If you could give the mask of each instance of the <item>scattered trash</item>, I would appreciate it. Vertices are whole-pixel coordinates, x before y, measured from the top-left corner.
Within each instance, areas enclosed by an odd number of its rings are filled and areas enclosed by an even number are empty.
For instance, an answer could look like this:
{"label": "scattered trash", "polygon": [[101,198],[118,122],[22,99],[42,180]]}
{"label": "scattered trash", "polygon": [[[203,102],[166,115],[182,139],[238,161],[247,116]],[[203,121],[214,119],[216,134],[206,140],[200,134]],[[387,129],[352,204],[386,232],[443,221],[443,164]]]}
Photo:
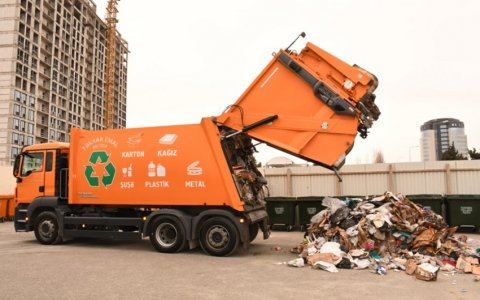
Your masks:
{"label": "scattered trash", "polygon": [[387,274],[385,267],[381,266],[377,266],[375,270],[376,273],[380,275],[382,275],[382,276]]}
{"label": "scattered trash", "polygon": [[305,265],[304,259],[302,258],[298,258],[293,260],[292,260],[287,263],[288,266],[295,267],[304,267]]}
{"label": "scattered trash", "polygon": [[320,269],[325,270],[329,272],[334,273],[338,272],[338,270],[335,266],[335,265],[330,263],[321,261],[318,261],[312,266],[316,269]]}
{"label": "scattered trash", "polygon": [[276,252],[278,252],[282,250],[283,249],[279,246],[274,246],[276,247],[272,247],[272,250]]}
{"label": "scattered trash", "polygon": [[417,266],[416,262],[412,260],[408,260],[406,264],[406,274],[411,275],[413,275],[415,272],[417,268]]}
{"label": "scattered trash", "polygon": [[[386,275],[388,270],[403,271],[409,275],[414,275],[418,280],[435,281],[440,270],[447,276],[453,276],[458,272],[476,274],[475,281],[480,281],[480,241],[470,239],[465,235],[454,236],[457,227],[448,227],[443,217],[411,201],[402,195],[394,195],[388,191],[383,195],[361,199],[357,198],[344,201],[326,196],[322,202],[325,209],[313,216],[303,242],[289,251],[298,254],[300,258],[289,261],[288,266],[302,267],[307,264],[313,268],[337,273],[338,269],[370,269],[373,274]],[[281,247],[274,247],[273,251],[280,251]],[[451,284],[456,284],[455,279]]]}
{"label": "scattered trash", "polygon": [[439,267],[428,263],[421,263],[423,264],[417,266],[415,273],[415,277],[418,279],[426,281],[436,281],[438,272],[439,271]]}

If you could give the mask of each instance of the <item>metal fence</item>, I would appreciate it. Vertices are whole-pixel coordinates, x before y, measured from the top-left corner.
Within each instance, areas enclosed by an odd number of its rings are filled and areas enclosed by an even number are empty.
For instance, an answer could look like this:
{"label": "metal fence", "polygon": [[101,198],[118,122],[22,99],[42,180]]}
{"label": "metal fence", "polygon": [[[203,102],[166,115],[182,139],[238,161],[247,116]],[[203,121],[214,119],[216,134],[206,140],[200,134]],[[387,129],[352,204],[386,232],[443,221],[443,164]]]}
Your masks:
{"label": "metal fence", "polygon": [[377,195],[389,191],[406,195],[419,194],[480,194],[480,160],[465,160],[463,161],[446,161],[403,163],[352,165],[346,165],[338,172],[344,181],[340,182],[337,177],[332,171],[318,166],[293,166],[277,168],[261,168],[268,182],[269,196],[340,196],[344,195],[357,196]]}

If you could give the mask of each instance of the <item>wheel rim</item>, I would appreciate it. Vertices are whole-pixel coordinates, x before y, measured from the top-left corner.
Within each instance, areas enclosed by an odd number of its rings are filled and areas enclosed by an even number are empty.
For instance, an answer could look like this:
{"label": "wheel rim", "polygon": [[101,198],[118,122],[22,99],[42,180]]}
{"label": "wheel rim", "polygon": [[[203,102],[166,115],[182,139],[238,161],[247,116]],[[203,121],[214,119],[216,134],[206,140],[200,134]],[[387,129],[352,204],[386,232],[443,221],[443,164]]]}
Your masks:
{"label": "wheel rim", "polygon": [[44,239],[51,239],[55,231],[55,224],[52,220],[46,219],[41,222],[39,226],[39,232],[40,236]]}
{"label": "wheel rim", "polygon": [[230,236],[227,229],[225,227],[218,225],[217,225],[209,229],[207,236],[207,240],[210,245],[215,248],[218,249],[225,247],[228,243],[230,239]]}
{"label": "wheel rim", "polygon": [[175,243],[177,239],[177,230],[173,224],[169,223],[162,223],[162,224],[158,226],[155,233],[156,239],[161,246],[164,247],[170,247],[175,244]]}

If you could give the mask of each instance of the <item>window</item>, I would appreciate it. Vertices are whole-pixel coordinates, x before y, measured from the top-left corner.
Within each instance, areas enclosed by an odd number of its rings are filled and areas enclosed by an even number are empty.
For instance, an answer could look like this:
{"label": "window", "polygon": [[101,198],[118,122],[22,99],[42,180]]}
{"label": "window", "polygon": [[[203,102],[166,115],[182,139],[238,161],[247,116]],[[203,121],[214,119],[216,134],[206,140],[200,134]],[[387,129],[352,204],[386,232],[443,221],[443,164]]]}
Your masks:
{"label": "window", "polygon": [[15,91],[15,96],[14,96],[16,101],[20,102],[21,100],[21,95],[22,93],[18,91]]}
{"label": "window", "polygon": [[18,133],[12,133],[12,144],[18,144]]}
{"label": "window", "polygon": [[29,98],[29,103],[31,107],[34,107],[35,105],[35,97],[31,96]]}
{"label": "window", "polygon": [[17,63],[16,66],[16,72],[18,75],[22,75],[23,67],[20,63]]}
{"label": "window", "polygon": [[24,135],[20,134],[18,136],[18,145],[23,146],[24,144],[24,139],[25,141]]}
{"label": "window", "polygon": [[27,136],[27,143],[25,144],[29,145],[33,145],[33,137],[29,136]]}
{"label": "window", "polygon": [[13,121],[13,127],[15,130],[19,130],[20,126],[20,122],[19,120],[14,118]]}
{"label": "window", "polygon": [[20,154],[20,148],[14,147],[12,147],[11,150],[11,158],[14,159],[15,159],[18,154]]}
{"label": "window", "polygon": [[31,174],[33,172],[37,172],[42,170],[43,164],[43,153],[39,152],[35,153],[26,153],[24,157],[21,174],[21,176],[27,176]]}
{"label": "window", "polygon": [[14,104],[14,115],[19,116],[20,114],[20,105],[16,104]]}
{"label": "window", "polygon": [[34,124],[30,123],[28,123],[27,132],[29,134],[34,134]]}
{"label": "window", "polygon": [[26,104],[26,97],[27,99],[26,94],[22,93],[20,93],[20,94],[21,98],[21,102],[24,104]]}
{"label": "window", "polygon": [[28,120],[30,121],[34,121],[34,110],[28,110]]}

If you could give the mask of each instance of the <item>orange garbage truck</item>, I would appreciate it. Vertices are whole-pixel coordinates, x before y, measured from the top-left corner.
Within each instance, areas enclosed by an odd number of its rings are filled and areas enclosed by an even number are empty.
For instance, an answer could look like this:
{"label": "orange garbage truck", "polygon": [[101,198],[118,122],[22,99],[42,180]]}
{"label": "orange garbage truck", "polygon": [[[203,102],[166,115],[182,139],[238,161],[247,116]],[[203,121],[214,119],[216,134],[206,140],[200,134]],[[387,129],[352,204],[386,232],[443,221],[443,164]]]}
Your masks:
{"label": "orange garbage truck", "polygon": [[148,237],[156,251],[170,253],[199,246],[208,254],[218,256],[230,255],[242,245],[246,248],[261,230],[265,239],[269,237],[268,216],[265,209],[264,186],[268,183],[256,167],[254,141],[261,142],[335,171],[343,165],[346,154],[352,149],[357,133],[366,138],[367,132],[380,113],[374,101],[377,78],[357,65],[351,66],[309,42],[299,54],[288,49],[279,51],[239,99],[218,116],[203,118],[199,124],[94,131],[72,128],[69,143],[53,142],[26,146],[16,158],[13,174],[17,179],[15,194],[16,207],[14,225],[17,232],[33,231],[37,240],[43,244],[57,244],[64,240],[79,237],[123,239],[142,239]]}

